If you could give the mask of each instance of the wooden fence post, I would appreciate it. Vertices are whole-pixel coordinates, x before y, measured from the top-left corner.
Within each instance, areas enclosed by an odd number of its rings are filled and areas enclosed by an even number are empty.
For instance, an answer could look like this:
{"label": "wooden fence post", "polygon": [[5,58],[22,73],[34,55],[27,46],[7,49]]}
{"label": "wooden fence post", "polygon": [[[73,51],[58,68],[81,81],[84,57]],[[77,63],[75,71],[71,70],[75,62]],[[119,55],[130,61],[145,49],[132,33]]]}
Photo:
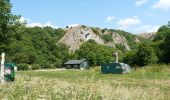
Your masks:
{"label": "wooden fence post", "polygon": [[0,79],[1,83],[4,83],[5,82],[4,77],[5,72],[4,74],[5,61],[5,53],[2,53],[1,56],[1,74],[0,72],[1,78]]}

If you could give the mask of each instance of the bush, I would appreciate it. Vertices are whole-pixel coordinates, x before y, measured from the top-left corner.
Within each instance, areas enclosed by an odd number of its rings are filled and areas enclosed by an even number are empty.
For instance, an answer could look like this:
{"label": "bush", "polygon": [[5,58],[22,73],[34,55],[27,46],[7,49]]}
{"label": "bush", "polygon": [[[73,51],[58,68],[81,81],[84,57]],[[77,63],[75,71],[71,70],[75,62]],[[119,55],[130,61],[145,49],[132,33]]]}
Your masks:
{"label": "bush", "polygon": [[95,28],[93,27],[91,28],[94,33],[101,36],[102,35],[98,32],[98,28]]}
{"label": "bush", "polygon": [[140,67],[149,65],[153,64],[156,64],[158,60],[157,54],[156,53],[153,47],[151,47],[151,45],[140,44],[139,48],[137,52],[134,50],[130,52],[127,53],[123,59],[124,62],[131,65],[132,66],[142,66]]}
{"label": "bush", "polygon": [[121,44],[115,44],[115,45],[118,50],[125,51],[125,46],[124,46]]}
{"label": "bush", "polygon": [[57,68],[61,68],[62,66],[62,61],[60,59],[56,59],[56,61],[53,66]]}
{"label": "bush", "polygon": [[32,66],[32,70],[36,70],[40,68],[40,65],[38,64],[33,64]]}
{"label": "bush", "polygon": [[137,53],[137,51],[133,51],[135,50],[127,52],[123,58],[123,62],[127,64],[128,64],[133,67],[137,65],[138,63],[137,59],[138,60],[136,53]]}
{"label": "bush", "polygon": [[51,68],[56,68],[50,64],[51,63],[45,62],[41,64],[41,68],[46,68],[44,69]]}
{"label": "bush", "polygon": [[21,71],[28,70],[29,70],[29,65],[25,63],[19,63],[21,64],[17,64],[18,71],[19,70],[23,70]]}
{"label": "bush", "polygon": [[142,43],[139,47],[139,49],[137,53],[138,60],[141,61],[137,64],[140,66],[144,66],[152,64],[156,64],[158,60],[157,56],[155,52],[154,48],[151,47],[151,46],[143,44]]}
{"label": "bush", "polygon": [[113,39],[111,34],[105,34],[101,37],[106,41],[104,42],[113,42]]}

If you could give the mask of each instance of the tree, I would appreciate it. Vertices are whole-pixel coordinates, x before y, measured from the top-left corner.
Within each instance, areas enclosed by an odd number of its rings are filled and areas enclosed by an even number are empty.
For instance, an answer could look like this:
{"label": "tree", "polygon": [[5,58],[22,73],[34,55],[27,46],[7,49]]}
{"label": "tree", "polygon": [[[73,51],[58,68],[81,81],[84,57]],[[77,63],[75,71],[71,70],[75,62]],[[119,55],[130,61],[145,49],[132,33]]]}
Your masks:
{"label": "tree", "polygon": [[1,39],[0,44],[0,52],[4,52],[9,50],[7,50],[9,44],[14,40],[17,39],[21,39],[21,38],[18,32],[17,32],[19,27],[17,26],[20,26],[21,22],[20,24],[19,19],[21,17],[11,14],[11,10],[12,4],[11,6],[10,0],[0,0],[0,41]]}
{"label": "tree", "polygon": [[138,48],[138,50],[134,50],[127,53],[126,54],[124,58],[123,59],[124,62],[132,66],[142,66],[140,67],[144,66],[157,63],[158,59],[157,54],[154,47],[150,44],[140,44]]}
{"label": "tree", "polygon": [[170,32],[170,30],[167,26],[163,25],[165,26],[161,26],[158,30],[157,34],[154,36],[153,40],[154,42],[164,40],[166,38],[166,34],[167,36]]}
{"label": "tree", "polygon": [[79,50],[76,51],[76,55],[77,54],[79,59],[83,59],[83,58],[87,59],[90,63],[90,65],[94,66],[98,65],[102,65],[100,64],[108,62],[113,62],[114,60],[113,56],[114,50],[113,48],[106,46],[97,44],[94,40],[89,40],[89,41],[85,43],[81,46]]}
{"label": "tree", "polygon": [[123,62],[130,65],[131,66],[137,66],[138,64],[138,58],[136,54],[137,54],[137,51],[134,50],[132,51],[127,52],[123,58]]}
{"label": "tree", "polygon": [[156,51],[158,51],[159,63],[170,63],[170,55],[169,57],[170,53],[170,28],[168,28],[168,27],[164,25],[165,26],[160,27],[156,35],[154,36],[153,41],[159,49]]}
{"label": "tree", "polygon": [[163,42],[161,42],[163,43],[159,45],[160,50],[161,52],[161,56],[160,57],[162,58],[162,62],[166,63],[170,63],[170,32],[168,33],[167,34]]}
{"label": "tree", "polygon": [[153,64],[157,63],[158,59],[156,54],[153,48],[148,45],[144,44],[141,44],[139,47],[139,49],[136,55],[137,55],[139,63],[138,61],[138,65],[140,66],[143,66],[151,64]]}

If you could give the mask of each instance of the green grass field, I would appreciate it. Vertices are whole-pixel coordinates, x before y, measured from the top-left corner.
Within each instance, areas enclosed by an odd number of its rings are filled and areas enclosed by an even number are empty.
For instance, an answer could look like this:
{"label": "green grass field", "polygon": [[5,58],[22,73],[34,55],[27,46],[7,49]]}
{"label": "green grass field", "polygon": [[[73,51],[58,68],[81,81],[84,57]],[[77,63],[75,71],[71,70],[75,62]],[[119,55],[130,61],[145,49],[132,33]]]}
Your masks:
{"label": "green grass field", "polygon": [[0,85],[0,99],[23,100],[50,100],[170,100],[170,66],[164,65],[160,65],[158,66],[150,66],[143,68],[134,70],[129,74],[125,74],[123,75],[119,74],[113,75],[115,74],[101,74],[99,68],[84,71],[76,70],[71,70],[51,71],[23,71],[17,72],[16,81],[12,83],[8,83],[4,85]]}

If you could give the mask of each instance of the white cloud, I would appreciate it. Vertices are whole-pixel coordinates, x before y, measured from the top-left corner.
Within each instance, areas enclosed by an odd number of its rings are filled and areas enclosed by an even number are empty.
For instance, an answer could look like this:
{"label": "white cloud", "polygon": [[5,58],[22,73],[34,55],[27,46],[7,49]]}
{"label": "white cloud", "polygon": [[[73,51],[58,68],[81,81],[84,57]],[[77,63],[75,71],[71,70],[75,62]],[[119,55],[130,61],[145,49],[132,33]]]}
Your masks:
{"label": "white cloud", "polygon": [[71,24],[67,27],[71,28],[72,27],[76,27],[81,25],[78,24]]}
{"label": "white cloud", "polygon": [[24,22],[30,21],[30,19],[23,17],[22,17],[18,20],[22,23],[26,23]]}
{"label": "white cloud", "polygon": [[142,6],[140,5],[144,4],[148,2],[148,0],[137,0],[135,5],[138,6]]}
{"label": "white cloud", "polygon": [[113,16],[108,16],[105,21],[108,22],[110,22],[114,20],[116,18]]}
{"label": "white cloud", "polygon": [[150,25],[146,25],[142,26],[133,30],[137,33],[144,33],[157,32],[160,27],[159,25],[154,25],[156,26]]}
{"label": "white cloud", "polygon": [[157,32],[160,27],[158,24],[157,26],[153,26],[149,29],[148,30],[147,32]]}
{"label": "white cloud", "polygon": [[28,27],[33,27],[37,26],[40,27],[44,27],[48,26],[54,28],[58,28],[58,26],[54,25],[50,22],[44,23],[45,24],[41,23],[34,22],[32,23],[27,24]]}
{"label": "white cloud", "polygon": [[128,18],[119,20],[117,23],[118,26],[119,24],[120,28],[121,29],[125,29],[129,27],[130,26],[136,25],[141,23],[141,20],[136,16],[131,17],[133,18]]}
{"label": "white cloud", "polygon": [[154,8],[163,9],[167,10],[170,9],[170,0],[160,0],[152,7]]}

